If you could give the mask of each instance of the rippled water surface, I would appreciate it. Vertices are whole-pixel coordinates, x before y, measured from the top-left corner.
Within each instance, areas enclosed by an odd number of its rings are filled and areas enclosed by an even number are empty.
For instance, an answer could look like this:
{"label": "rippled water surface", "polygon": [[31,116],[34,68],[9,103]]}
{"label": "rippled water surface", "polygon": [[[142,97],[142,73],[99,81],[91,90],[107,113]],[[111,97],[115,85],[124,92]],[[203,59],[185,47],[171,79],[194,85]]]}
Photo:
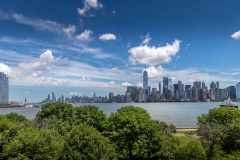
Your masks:
{"label": "rippled water surface", "polygon": [[[119,108],[123,106],[130,105],[138,106],[143,108],[147,110],[153,119],[164,121],[168,124],[173,124],[177,126],[178,127],[196,127],[197,125],[197,117],[204,113],[208,113],[209,109],[215,108],[219,106],[220,102],[198,102],[192,103],[188,102],[176,103],[170,102],[172,103],[89,103],[92,105],[98,106],[99,108],[105,112],[108,116],[113,112],[114,112]],[[30,119],[34,119],[35,115],[41,108],[0,108],[0,114],[6,114],[11,112],[15,112],[19,114],[23,115]],[[89,104],[87,103],[80,103],[76,104],[73,105],[77,106],[81,106]],[[240,105],[240,103],[237,104]]]}

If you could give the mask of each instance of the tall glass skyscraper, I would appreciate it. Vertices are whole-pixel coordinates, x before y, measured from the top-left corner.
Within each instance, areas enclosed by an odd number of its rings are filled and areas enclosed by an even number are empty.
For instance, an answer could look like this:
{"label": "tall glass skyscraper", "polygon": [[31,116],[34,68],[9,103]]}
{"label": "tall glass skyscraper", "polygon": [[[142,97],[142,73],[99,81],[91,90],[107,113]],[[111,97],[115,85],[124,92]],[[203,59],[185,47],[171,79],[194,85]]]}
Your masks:
{"label": "tall glass skyscraper", "polygon": [[240,99],[240,82],[236,84],[236,99]]}
{"label": "tall glass skyscraper", "polygon": [[148,74],[146,70],[143,72],[143,84],[144,94],[149,94],[148,80]]}
{"label": "tall glass skyscraper", "polygon": [[0,72],[0,104],[8,104],[9,100],[9,82],[8,75],[3,72]]}
{"label": "tall glass skyscraper", "polygon": [[164,94],[168,92],[168,77],[163,77],[163,94]]}

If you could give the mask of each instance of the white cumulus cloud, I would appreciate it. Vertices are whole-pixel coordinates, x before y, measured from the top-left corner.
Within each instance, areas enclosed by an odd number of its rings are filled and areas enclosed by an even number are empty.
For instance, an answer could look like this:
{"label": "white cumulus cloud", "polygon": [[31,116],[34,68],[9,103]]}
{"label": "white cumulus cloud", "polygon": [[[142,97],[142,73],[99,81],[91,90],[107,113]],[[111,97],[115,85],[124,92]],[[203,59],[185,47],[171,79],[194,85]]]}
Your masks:
{"label": "white cumulus cloud", "polygon": [[77,92],[71,92],[67,95],[71,96],[75,95],[73,96],[81,95],[81,93]]}
{"label": "white cumulus cloud", "polygon": [[123,82],[122,85],[122,87],[132,86],[133,85],[128,82]]}
{"label": "white cumulus cloud", "polygon": [[129,61],[133,64],[138,64],[136,63],[142,64],[146,64],[152,66],[154,66],[158,64],[162,64],[171,62],[171,56],[175,56],[178,51],[179,53],[180,45],[181,40],[175,40],[172,45],[167,43],[166,46],[160,47],[151,46],[145,45],[141,45],[137,47],[134,47],[127,51],[131,54],[129,57]]}
{"label": "white cumulus cloud", "polygon": [[[82,16],[86,16],[88,14],[86,14],[91,8],[96,9],[100,9],[104,6],[102,4],[97,1],[99,0],[84,0],[83,3],[84,3],[84,7],[81,9],[82,8],[77,8],[77,10],[78,14]],[[92,15],[91,13],[90,15]]]}
{"label": "white cumulus cloud", "polygon": [[231,36],[233,39],[238,40],[240,39],[240,31],[238,31],[233,34]]}
{"label": "white cumulus cloud", "polygon": [[83,41],[90,41],[91,40],[91,36],[93,33],[93,31],[89,30],[83,30],[85,31],[80,34],[76,36],[76,39]]}
{"label": "white cumulus cloud", "polygon": [[[146,70],[148,73],[148,77],[151,78],[155,78],[162,77],[162,76],[167,74],[167,72],[169,71],[165,70],[161,65],[157,67],[150,67],[146,68]],[[142,73],[144,71],[143,69]]]}
{"label": "white cumulus cloud", "polygon": [[19,66],[20,69],[24,70],[24,72],[30,71],[28,72],[33,72],[32,75],[34,77],[39,77],[43,75],[46,71],[50,71],[52,69],[51,65],[51,62],[55,61],[54,60],[54,58],[51,51],[49,50],[46,51],[42,54],[40,55],[39,59],[34,62],[26,63],[20,63]]}
{"label": "white cumulus cloud", "polygon": [[104,34],[100,35],[99,39],[104,41],[109,40],[116,40],[116,36],[114,34],[106,33],[108,34]]}
{"label": "white cumulus cloud", "polygon": [[83,77],[79,79],[81,80],[79,81],[91,81],[91,77]]}

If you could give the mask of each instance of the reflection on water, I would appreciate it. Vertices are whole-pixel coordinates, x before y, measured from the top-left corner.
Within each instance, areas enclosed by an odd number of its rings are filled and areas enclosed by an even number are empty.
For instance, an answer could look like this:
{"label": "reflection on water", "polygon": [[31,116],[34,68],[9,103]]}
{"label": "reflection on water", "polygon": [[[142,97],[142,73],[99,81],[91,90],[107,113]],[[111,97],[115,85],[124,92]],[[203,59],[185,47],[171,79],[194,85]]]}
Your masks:
{"label": "reflection on water", "polygon": [[[88,104],[97,106],[102,110],[103,110],[108,117],[112,112],[114,112],[119,108],[123,106],[130,105],[138,106],[143,108],[146,109],[153,119],[164,121],[168,124],[173,124],[177,126],[178,127],[196,127],[197,125],[197,117],[204,113],[208,113],[208,110],[213,108],[215,107],[219,107],[220,102],[214,102],[206,103],[208,102],[182,103],[176,103],[170,102],[172,103],[82,103],[74,104],[74,106],[81,106],[86,105]],[[35,115],[41,108],[0,108],[0,114],[6,114],[11,112],[15,112],[19,114],[23,115],[30,119],[34,119]],[[240,106],[240,104],[238,101],[238,105]]]}

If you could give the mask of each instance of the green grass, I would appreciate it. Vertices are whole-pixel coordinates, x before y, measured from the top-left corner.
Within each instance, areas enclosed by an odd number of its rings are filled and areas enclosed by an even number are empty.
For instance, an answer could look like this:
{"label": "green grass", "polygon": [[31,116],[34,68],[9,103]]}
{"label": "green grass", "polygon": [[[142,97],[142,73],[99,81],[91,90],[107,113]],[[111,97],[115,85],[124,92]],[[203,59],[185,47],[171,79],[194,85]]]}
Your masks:
{"label": "green grass", "polygon": [[194,132],[194,135],[196,135],[196,131],[176,131],[176,134],[186,134],[192,132]]}
{"label": "green grass", "polygon": [[193,140],[194,140],[194,138],[188,137],[176,137],[178,138],[180,142],[180,146],[184,146],[189,142]]}

